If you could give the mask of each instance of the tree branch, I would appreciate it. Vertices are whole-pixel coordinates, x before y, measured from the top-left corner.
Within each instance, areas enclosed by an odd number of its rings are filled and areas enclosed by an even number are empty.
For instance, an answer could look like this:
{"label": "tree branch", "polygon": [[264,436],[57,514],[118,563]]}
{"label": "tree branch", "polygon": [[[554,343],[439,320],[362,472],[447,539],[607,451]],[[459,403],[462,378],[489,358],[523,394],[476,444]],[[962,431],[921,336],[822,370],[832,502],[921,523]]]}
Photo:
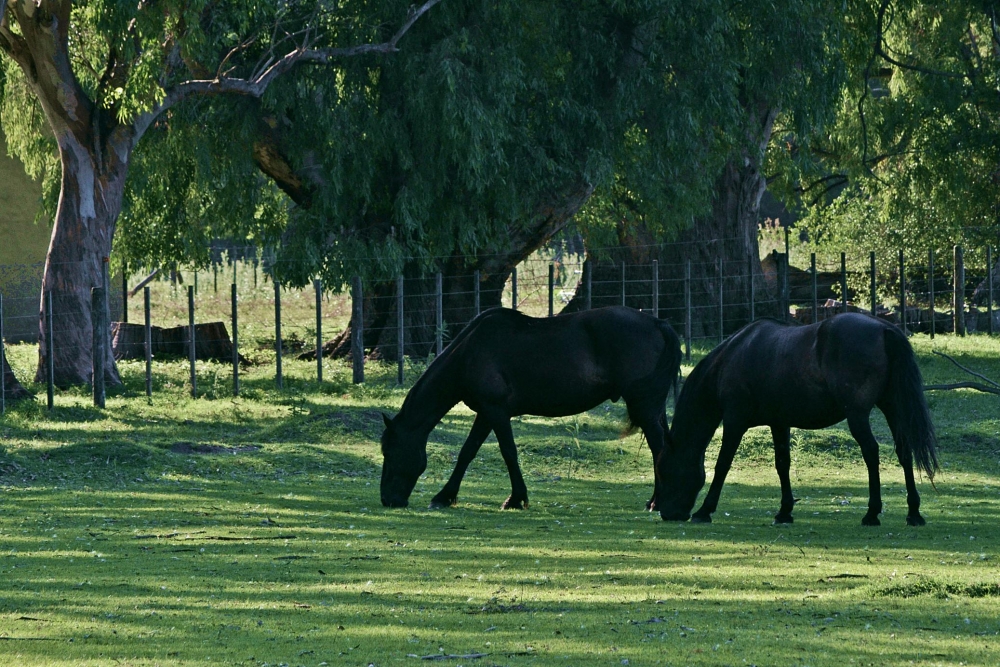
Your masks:
{"label": "tree branch", "polygon": [[927,385],[923,387],[923,391],[940,390],[948,390],[965,388],[974,389],[982,392],[1000,395],[1000,390],[980,383],[967,381],[949,384]]}
{"label": "tree branch", "polygon": [[156,118],[174,105],[191,96],[202,95],[236,94],[259,98],[273,81],[300,63],[309,62],[327,64],[334,60],[376,53],[395,53],[398,49],[397,44],[417,20],[442,0],[426,0],[422,6],[410,12],[406,20],[389,41],[376,44],[363,44],[350,47],[309,49],[306,45],[297,47],[267,66],[263,71],[248,78],[217,78],[209,80],[191,80],[180,83],[167,92],[163,100],[149,111],[134,120],[135,133],[133,141],[137,142]]}
{"label": "tree branch", "polygon": [[934,354],[946,358],[959,368],[964,371],[983,380],[994,387],[1000,390],[1000,384],[990,379],[983,375],[965,367],[960,364],[952,357],[940,351],[933,351]]}

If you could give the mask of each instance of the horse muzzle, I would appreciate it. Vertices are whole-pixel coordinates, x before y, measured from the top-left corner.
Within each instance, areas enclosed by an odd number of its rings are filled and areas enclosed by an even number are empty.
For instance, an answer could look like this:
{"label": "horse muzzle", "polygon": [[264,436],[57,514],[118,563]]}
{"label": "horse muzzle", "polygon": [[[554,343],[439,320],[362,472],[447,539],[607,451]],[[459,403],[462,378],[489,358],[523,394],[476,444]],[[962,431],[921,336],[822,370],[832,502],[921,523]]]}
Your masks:
{"label": "horse muzzle", "polygon": [[690,520],[690,513],[674,509],[665,508],[660,510],[661,519],[664,521],[671,521],[684,522]]}

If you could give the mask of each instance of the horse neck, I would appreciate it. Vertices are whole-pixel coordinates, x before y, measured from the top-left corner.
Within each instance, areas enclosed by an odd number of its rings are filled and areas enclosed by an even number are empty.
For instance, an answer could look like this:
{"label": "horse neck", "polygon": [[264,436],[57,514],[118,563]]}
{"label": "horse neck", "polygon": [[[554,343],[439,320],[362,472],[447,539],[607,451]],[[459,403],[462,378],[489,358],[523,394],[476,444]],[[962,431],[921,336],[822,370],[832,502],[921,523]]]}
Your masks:
{"label": "horse neck", "polygon": [[448,360],[444,357],[439,357],[425,372],[407,395],[400,410],[399,417],[408,429],[426,436],[460,400],[453,385]]}
{"label": "horse neck", "polygon": [[[693,379],[696,384],[686,387],[681,396],[682,400],[676,408],[671,430],[672,441],[683,451],[695,455],[703,455],[717,428],[722,420],[722,410],[716,395],[716,378],[713,373],[707,373]],[[692,377],[687,381],[692,383]]]}

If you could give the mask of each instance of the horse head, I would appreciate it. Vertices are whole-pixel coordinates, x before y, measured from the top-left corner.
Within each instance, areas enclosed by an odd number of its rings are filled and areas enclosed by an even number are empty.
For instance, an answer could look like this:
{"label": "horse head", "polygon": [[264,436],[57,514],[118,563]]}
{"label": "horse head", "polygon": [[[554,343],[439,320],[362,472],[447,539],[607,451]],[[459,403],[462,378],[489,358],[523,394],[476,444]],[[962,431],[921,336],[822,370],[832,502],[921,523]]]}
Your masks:
{"label": "horse head", "polygon": [[388,507],[407,507],[409,498],[420,476],[427,468],[426,440],[401,427],[397,420],[392,419],[383,413],[385,428],[381,438],[381,446],[383,457],[383,466],[380,487],[382,505]]}
{"label": "horse head", "polygon": [[691,456],[693,450],[678,448],[669,438],[656,463],[658,473],[656,497],[658,510],[663,521],[687,521],[700,491],[704,485],[706,478],[703,457]]}

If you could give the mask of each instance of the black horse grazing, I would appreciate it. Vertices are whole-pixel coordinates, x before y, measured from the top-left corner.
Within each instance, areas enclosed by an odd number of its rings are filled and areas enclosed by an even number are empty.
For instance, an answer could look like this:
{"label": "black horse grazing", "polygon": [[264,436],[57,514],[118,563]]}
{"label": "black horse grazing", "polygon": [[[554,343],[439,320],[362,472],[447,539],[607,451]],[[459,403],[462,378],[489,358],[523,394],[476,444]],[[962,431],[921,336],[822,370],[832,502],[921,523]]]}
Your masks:
{"label": "black horse grazing", "polygon": [[511,479],[512,491],[502,507],[522,509],[528,506],[527,490],[520,470],[510,422],[511,417],[526,414],[556,417],[581,413],[609,400],[625,399],[630,424],[642,429],[655,461],[667,433],[665,405],[670,387],[676,387],[680,361],[680,343],[670,325],[640,311],[622,307],[608,307],[550,318],[533,318],[510,309],[489,309],[473,320],[425,371],[405,399],[397,417],[383,416],[386,427],[381,440],[384,459],[380,490],[383,506],[405,507],[417,480],[427,467],[426,444],[431,430],[456,403],[463,402],[477,414],[470,433],[459,454],[456,467],[446,485],[431,501],[431,509],[454,505],[464,473],[491,430],[495,433]]}
{"label": "black horse grazing", "polygon": [[908,503],[907,525],[924,525],[912,469],[913,460],[931,479],[937,467],[934,430],[923,394],[921,375],[909,342],[897,328],[863,314],[843,314],[810,326],[788,326],[772,320],[761,320],[748,325],[710,353],[694,369],[684,385],[678,400],[668,445],[657,462],[657,495],[663,520],[687,520],[705,479],[705,451],[720,421],[723,425],[722,443],[713,481],[702,506],[691,518],[698,522],[710,522],[738,445],[749,427],[770,425],[775,451],[775,463],[781,486],[781,504],[775,523],[791,523],[794,500],[789,481],[789,428],[820,429],[847,419],[851,434],[859,444],[868,472],[870,499],[863,525],[878,526],[881,509],[878,446],[868,422],[871,411],[876,405],[885,416],[894,438],[897,457],[904,471]]}

